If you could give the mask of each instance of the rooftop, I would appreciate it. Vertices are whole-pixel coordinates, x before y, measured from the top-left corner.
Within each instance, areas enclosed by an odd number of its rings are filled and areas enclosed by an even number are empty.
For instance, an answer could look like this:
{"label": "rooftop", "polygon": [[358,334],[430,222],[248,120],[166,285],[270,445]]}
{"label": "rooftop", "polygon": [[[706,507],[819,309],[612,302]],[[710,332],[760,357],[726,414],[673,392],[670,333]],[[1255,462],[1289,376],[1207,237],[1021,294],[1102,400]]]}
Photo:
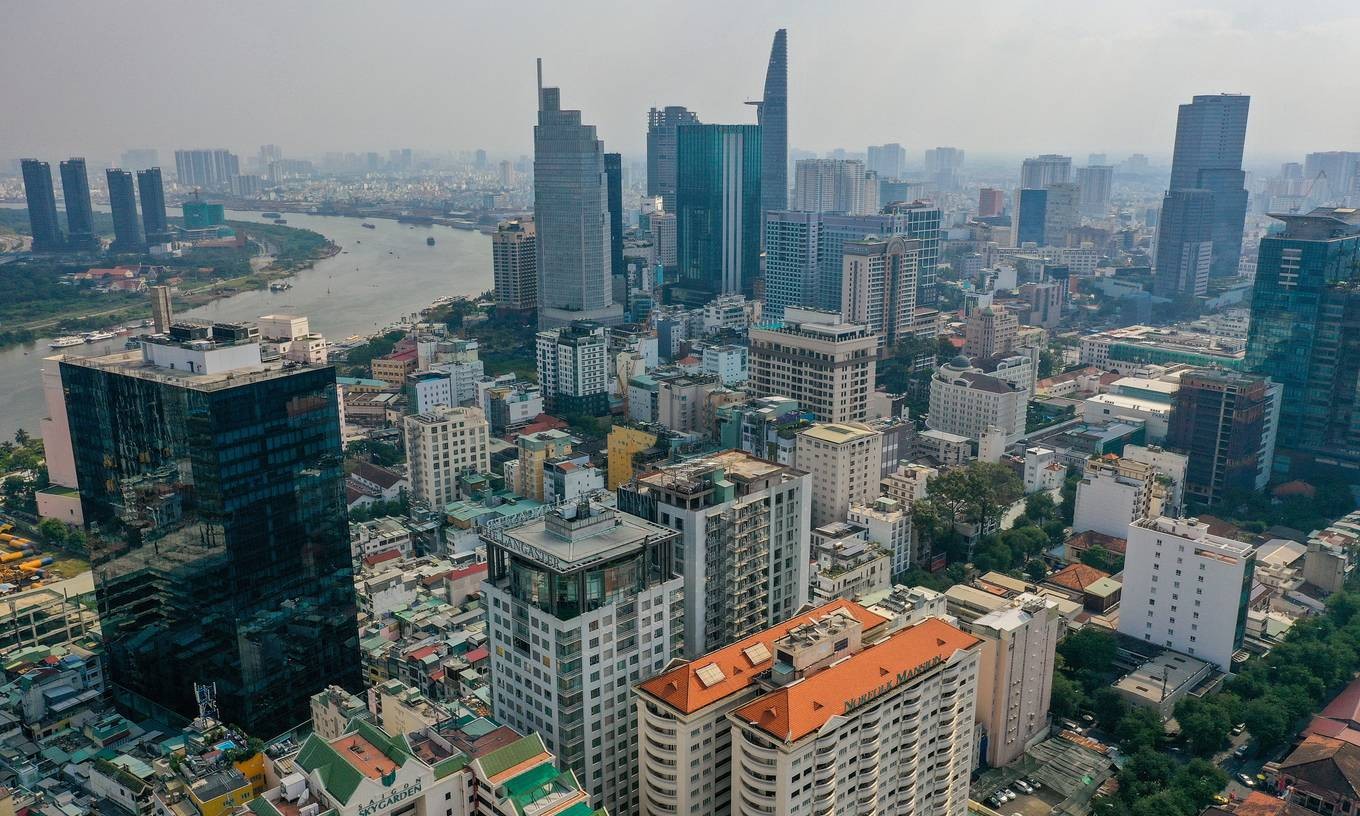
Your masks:
{"label": "rooftop", "polygon": [[973,648],[982,641],[937,618],[931,617],[814,674],[764,695],[733,711],[731,717],[750,724],[785,742],[796,741],[818,730],[833,717],[849,713],[857,706],[912,679],[916,674],[948,660],[958,651]]}
{"label": "rooftop", "polygon": [[563,572],[573,571],[616,557],[625,555],[654,539],[676,537],[675,531],[598,504],[566,504],[543,512],[531,511],[523,515],[531,516],[520,523],[520,516],[510,516],[493,522],[485,528],[483,534],[503,547],[551,569]]}
{"label": "rooftop", "polygon": [[[752,686],[758,675],[772,667],[773,643],[794,628],[843,610],[854,616],[866,630],[887,622],[887,618],[877,614],[854,602],[837,599],[768,629],[693,660],[672,668],[636,686],[639,691],[657,699],[684,713],[692,713]],[[701,672],[710,677],[722,676],[717,682],[704,683]],[[716,667],[719,675],[712,675],[710,667]]]}
{"label": "rooftop", "polygon": [[834,444],[841,444],[875,436],[878,432],[861,423],[822,423],[814,425],[799,432],[799,436]]}
{"label": "rooftop", "polygon": [[215,391],[285,377],[297,371],[320,368],[282,359],[262,362],[249,368],[201,374],[182,369],[173,369],[153,365],[146,361],[141,350],[131,350],[97,357],[82,357],[71,355],[60,355],[62,364],[114,372],[127,376],[200,391]]}

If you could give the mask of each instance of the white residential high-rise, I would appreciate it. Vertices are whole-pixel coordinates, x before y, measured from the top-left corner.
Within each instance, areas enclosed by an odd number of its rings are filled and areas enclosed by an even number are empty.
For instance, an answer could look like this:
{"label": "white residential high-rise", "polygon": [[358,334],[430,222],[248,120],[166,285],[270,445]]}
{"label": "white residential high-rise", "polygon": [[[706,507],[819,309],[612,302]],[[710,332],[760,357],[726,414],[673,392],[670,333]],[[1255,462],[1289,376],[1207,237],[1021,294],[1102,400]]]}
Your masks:
{"label": "white residential high-rise", "polygon": [[874,385],[876,362],[877,340],[867,326],[843,320],[840,313],[790,307],[784,310],[783,327],[754,327],[750,330],[749,389],[755,397],[780,396],[794,398],[819,421],[834,422],[862,421],[867,418],[869,397]]}
{"label": "white residential high-rise", "polygon": [[1022,165],[1020,184],[1021,189],[1042,189],[1056,183],[1067,183],[1070,179],[1072,161],[1071,157],[1054,154],[1046,154],[1025,159]]}
{"label": "white residential high-rise", "polygon": [[618,506],[623,510],[679,532],[673,570],[685,580],[685,654],[694,657],[787,619],[808,601],[812,491],[808,474],[734,450],[656,470],[618,487]]}
{"label": "white residential high-rise", "polygon": [[868,504],[879,496],[879,481],[881,477],[881,451],[882,435],[863,423],[831,423],[814,425],[798,432],[795,453],[795,467],[810,475],[812,523],[814,527],[845,520],[852,504]]}
{"label": "white residential high-rise", "polygon": [[796,162],[795,169],[794,210],[820,213],[825,212],[852,215],[870,215],[876,211],[876,200],[871,207],[866,194],[866,173],[864,163],[858,160],[832,159],[804,159]]}
{"label": "white residential high-rise", "polygon": [[681,651],[683,623],[682,579],[669,569],[679,533],[594,503],[578,503],[547,510],[536,518],[512,517],[481,530],[488,554],[488,578],[484,584],[493,710],[498,720],[523,732],[537,731],[596,801],[615,813],[638,813],[637,723],[628,690],[645,677],[653,676]]}
{"label": "white residential high-rise", "polygon": [[457,478],[462,473],[488,472],[490,468],[489,445],[489,425],[481,409],[438,406],[427,412],[404,417],[405,444],[408,456],[412,499],[434,510],[441,510],[445,505],[458,499]]}
{"label": "white residential high-rise", "polygon": [[[968,792],[974,746],[974,721],[980,658],[980,640],[935,617],[904,628],[871,645],[864,645],[863,625],[851,614],[840,613],[797,627],[773,642],[774,664],[764,684],[767,692],[730,711],[732,808],[733,815],[865,813],[966,816]],[[745,654],[717,669],[722,675],[746,668],[738,661],[751,659]],[[696,671],[713,675],[712,664],[700,660]]]}
{"label": "white residential high-rise", "polygon": [[1006,606],[983,615],[964,628],[982,640],[977,712],[977,720],[987,737],[986,762],[993,767],[1005,766],[1019,758],[1028,747],[1049,733],[1048,716],[1057,643],[1063,630],[1062,618],[1053,600],[1029,593],[1023,593],[1009,601]]}
{"label": "white residential high-rise", "polygon": [[557,414],[601,416],[608,412],[609,404],[608,383],[609,370],[606,332],[603,326],[587,321],[576,321],[567,326],[538,332],[536,342],[537,371],[547,411]]}
{"label": "white residential high-rise", "polygon": [[[689,661],[674,663],[663,672],[635,686],[639,743],[646,747],[638,753],[641,779],[640,814],[724,814],[741,812],[734,808],[731,757],[732,726],[726,718],[727,713],[768,692],[759,675],[773,667],[775,643],[791,630],[836,615],[849,615],[859,624],[862,641],[872,641],[882,637],[888,620],[851,601],[835,600]],[[677,774],[675,769],[686,769],[686,773]]]}
{"label": "white residential high-rise", "polygon": [[1208,525],[1193,518],[1175,519],[1160,517],[1141,520],[1128,526],[1122,598],[1118,631],[1127,636],[1180,652],[1216,665],[1223,672],[1232,670],[1232,656],[1242,645],[1253,570],[1254,548],[1250,545],[1208,533]]}

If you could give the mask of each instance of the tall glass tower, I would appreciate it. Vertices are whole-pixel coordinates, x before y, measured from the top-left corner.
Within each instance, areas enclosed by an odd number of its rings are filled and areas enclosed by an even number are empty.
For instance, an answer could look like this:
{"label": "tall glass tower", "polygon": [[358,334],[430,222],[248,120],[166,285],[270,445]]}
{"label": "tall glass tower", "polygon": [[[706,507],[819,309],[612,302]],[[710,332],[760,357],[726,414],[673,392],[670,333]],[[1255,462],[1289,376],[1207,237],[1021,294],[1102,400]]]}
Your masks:
{"label": "tall glass tower", "polygon": [[678,274],[670,290],[671,301],[697,307],[723,293],[751,293],[760,265],[762,181],[762,133],[759,125],[701,125],[679,126],[677,160],[677,246]]}
{"label": "tall glass tower", "polygon": [[534,130],[534,206],[538,261],[539,328],[555,328],[582,318],[612,325],[622,321],[622,307],[612,300],[610,253],[611,233],[603,142],[597,138],[595,126],[583,124],[580,110],[561,110],[559,88],[542,86],[542,65],[538,62],[539,92],[538,122]]}
{"label": "tall glass tower", "polygon": [[32,250],[39,252],[59,251],[65,248],[65,238],[61,230],[56,207],[55,196],[49,163],[34,159],[22,159],[21,166],[32,239]]}
{"label": "tall glass tower", "polygon": [[222,718],[266,738],[307,720],[310,696],[333,683],[358,691],[361,686],[355,599],[343,485],[342,458],[334,368],[261,362],[257,329],[239,324],[203,325],[172,323],[168,339],[144,342],[142,350],[92,358],[67,357],[59,365],[83,510],[90,527],[89,543],[105,651],[115,685],[190,717],[197,715],[194,684],[215,683]]}
{"label": "tall glass tower", "polygon": [[1320,207],[1307,214],[1278,214],[1273,216],[1286,224],[1283,232],[1262,237],[1253,292],[1246,362],[1249,369],[1282,385],[1275,463],[1276,471],[1307,477],[1320,464],[1350,481],[1360,479],[1360,210]]}
{"label": "tall glass tower", "polygon": [[758,122],[762,128],[761,167],[761,219],[764,213],[786,209],[788,205],[788,98],[787,29],[779,29],[775,34],[766,75],[762,100],[757,105]]}
{"label": "tall glass tower", "polygon": [[85,158],[74,157],[60,163],[60,169],[68,230],[68,246],[73,249],[99,250],[100,244],[94,233],[93,215],[86,164]]}
{"label": "tall glass tower", "polygon": [[134,176],[130,172],[115,168],[111,168],[106,171],[106,176],[115,237],[112,249],[119,251],[137,251],[144,247],[144,241],[138,215],[136,199]]}
{"label": "tall glass tower", "polygon": [[[1183,261],[1197,251],[1196,245],[1209,244],[1211,256],[1208,273],[1214,278],[1237,275],[1247,200],[1242,162],[1250,97],[1241,94],[1196,95],[1189,104],[1179,106],[1170,184],[1160,219],[1156,258],[1157,266],[1156,295],[1187,300],[1195,295],[1181,285],[1172,290],[1180,282],[1191,280],[1184,274]],[[1207,190],[1211,195],[1211,214],[1200,229],[1193,223],[1182,223],[1181,218],[1199,219],[1198,203],[1176,194],[1190,190]],[[1162,268],[1163,258],[1169,266],[1165,273]]]}
{"label": "tall glass tower", "polygon": [[141,203],[145,239],[150,243],[163,243],[171,239],[167,221],[163,183],[160,167],[154,167],[136,172]]}

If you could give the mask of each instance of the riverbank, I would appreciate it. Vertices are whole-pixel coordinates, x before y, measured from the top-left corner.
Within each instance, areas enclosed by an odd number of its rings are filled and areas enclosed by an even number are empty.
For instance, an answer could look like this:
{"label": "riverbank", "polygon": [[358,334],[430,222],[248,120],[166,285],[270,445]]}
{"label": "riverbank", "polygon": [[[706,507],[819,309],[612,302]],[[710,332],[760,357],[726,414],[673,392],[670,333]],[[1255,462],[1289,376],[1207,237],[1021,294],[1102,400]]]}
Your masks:
{"label": "riverbank", "polygon": [[[140,292],[94,292],[71,283],[68,276],[97,264],[111,265],[149,263],[167,268],[166,277],[178,279],[174,296],[177,309],[193,309],[243,292],[265,290],[274,282],[292,276],[342,252],[341,246],[314,231],[278,225],[233,221],[227,223],[245,238],[242,247],[197,248],[180,258],[152,258],[134,255],[103,256],[80,264],[58,256],[16,260],[0,266],[0,285],[12,294],[9,303],[0,305],[0,348],[31,342],[42,336],[108,329],[147,318],[152,314],[149,299]],[[23,320],[36,312],[42,315]]]}

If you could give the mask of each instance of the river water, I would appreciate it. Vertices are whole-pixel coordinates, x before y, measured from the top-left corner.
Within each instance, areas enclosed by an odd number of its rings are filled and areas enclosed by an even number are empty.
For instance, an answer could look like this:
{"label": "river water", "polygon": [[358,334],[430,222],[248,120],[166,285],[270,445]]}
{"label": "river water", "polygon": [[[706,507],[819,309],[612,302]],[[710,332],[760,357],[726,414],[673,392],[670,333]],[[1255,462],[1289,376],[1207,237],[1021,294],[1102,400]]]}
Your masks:
{"label": "river water", "polygon": [[[492,288],[490,237],[480,233],[441,226],[412,226],[385,219],[371,219],[375,229],[362,228],[360,219],[285,213],[288,226],[311,229],[334,241],[343,251],[288,279],[294,288],[283,292],[251,291],[223,298],[181,315],[219,320],[250,320],[271,312],[308,315],[312,329],[335,341],[354,335],[368,335],[403,316],[419,311],[441,296],[474,296]],[[44,357],[58,353],[48,348],[49,337],[37,342],[0,349],[0,439],[10,438],[19,427],[35,434],[44,412],[40,373]],[[125,337],[64,349],[61,353],[87,355],[122,351]],[[257,213],[228,211],[231,220],[267,223]],[[437,240],[433,247],[425,243],[431,235]]]}

